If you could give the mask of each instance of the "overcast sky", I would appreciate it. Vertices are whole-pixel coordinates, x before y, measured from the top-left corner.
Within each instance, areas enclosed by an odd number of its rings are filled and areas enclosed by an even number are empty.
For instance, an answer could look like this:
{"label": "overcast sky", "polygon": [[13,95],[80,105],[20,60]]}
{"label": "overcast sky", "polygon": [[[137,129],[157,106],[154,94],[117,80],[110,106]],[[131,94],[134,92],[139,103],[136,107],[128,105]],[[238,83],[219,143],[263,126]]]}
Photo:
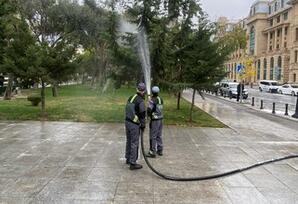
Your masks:
{"label": "overcast sky", "polygon": [[250,7],[255,0],[201,0],[201,3],[204,11],[207,12],[211,20],[217,20],[219,17],[224,16],[228,17],[230,19],[235,20],[243,18],[248,16]]}

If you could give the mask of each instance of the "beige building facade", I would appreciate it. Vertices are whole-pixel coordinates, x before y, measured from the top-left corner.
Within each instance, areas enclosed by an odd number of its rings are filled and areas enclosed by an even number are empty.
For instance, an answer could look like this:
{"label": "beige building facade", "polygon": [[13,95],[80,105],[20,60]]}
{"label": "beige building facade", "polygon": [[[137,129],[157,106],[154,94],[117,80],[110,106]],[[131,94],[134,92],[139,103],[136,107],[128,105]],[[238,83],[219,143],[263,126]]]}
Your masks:
{"label": "beige building facade", "polygon": [[243,63],[240,56],[248,56],[254,58],[255,76],[248,81],[256,83],[262,80],[276,80],[282,83],[298,83],[298,4],[298,0],[275,0],[271,1],[265,0],[257,0],[251,7],[249,16],[245,21],[244,29],[247,31],[247,50],[239,50],[232,54],[229,61],[226,62],[225,67],[228,73],[228,79],[239,81],[239,74],[236,73],[236,69],[239,64]]}

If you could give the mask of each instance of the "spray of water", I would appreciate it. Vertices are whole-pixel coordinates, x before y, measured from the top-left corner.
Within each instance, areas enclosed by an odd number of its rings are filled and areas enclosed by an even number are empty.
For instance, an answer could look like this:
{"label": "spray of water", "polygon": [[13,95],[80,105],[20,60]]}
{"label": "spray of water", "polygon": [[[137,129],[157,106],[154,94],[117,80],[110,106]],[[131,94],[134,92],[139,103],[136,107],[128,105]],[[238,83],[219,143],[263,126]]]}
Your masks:
{"label": "spray of water", "polygon": [[141,27],[140,27],[137,37],[138,45],[137,43],[139,57],[141,62],[142,68],[144,74],[144,78],[147,90],[148,95],[152,94],[151,93],[151,71],[150,54],[149,49],[146,32],[145,33],[145,28]]}
{"label": "spray of water", "polygon": [[152,94],[151,93],[151,71],[150,54],[149,49],[146,32],[144,27],[140,25],[136,25],[129,22],[124,18],[121,18],[120,21],[120,27],[119,25],[120,32],[125,33],[131,33],[137,36],[137,45],[138,53],[140,60],[142,68],[143,73],[148,95]]}

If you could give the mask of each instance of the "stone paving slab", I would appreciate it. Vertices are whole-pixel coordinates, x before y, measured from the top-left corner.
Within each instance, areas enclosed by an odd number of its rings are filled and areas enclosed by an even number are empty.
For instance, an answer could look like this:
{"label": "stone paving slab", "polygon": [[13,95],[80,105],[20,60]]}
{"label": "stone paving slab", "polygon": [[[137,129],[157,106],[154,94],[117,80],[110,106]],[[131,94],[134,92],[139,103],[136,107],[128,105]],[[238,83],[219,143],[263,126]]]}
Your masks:
{"label": "stone paving slab", "polygon": [[[298,160],[293,160],[266,166],[233,176],[213,180],[198,182],[176,182],[163,180],[152,173],[146,166],[142,157],[140,155],[140,163],[144,165],[144,169],[137,171],[130,171],[124,160],[125,134],[123,124],[104,124],[57,122],[0,122],[0,203],[60,203],[105,203],[109,204],[138,203],[152,204],[171,203],[292,203],[298,203]],[[166,126],[164,130],[165,156],[151,159],[153,165],[162,172],[176,176],[200,176],[218,173],[246,166],[265,159],[283,155],[298,149],[298,143],[293,134],[290,140],[279,135],[261,134],[252,130],[237,132],[228,128],[221,129],[205,128],[186,128],[170,126]]]}

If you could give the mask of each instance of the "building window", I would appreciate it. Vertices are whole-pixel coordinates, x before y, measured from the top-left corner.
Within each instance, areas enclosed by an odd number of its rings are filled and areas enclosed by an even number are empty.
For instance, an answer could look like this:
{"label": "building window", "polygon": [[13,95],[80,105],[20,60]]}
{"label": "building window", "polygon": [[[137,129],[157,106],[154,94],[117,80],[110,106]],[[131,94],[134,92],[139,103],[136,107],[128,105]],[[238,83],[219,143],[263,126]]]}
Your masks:
{"label": "building window", "polygon": [[296,41],[298,41],[298,28],[296,28]]}
{"label": "building window", "polygon": [[260,76],[261,64],[261,60],[258,60],[257,67],[257,80],[260,80]]}
{"label": "building window", "polygon": [[285,27],[285,35],[289,34],[288,33],[288,27]]}
{"label": "building window", "polygon": [[270,26],[273,26],[273,19],[270,19]]}
{"label": "building window", "polygon": [[276,49],[279,49],[280,47],[278,43],[276,46]]}
{"label": "building window", "polygon": [[280,16],[277,16],[276,20],[278,24],[279,22],[280,24]]}
{"label": "building window", "polygon": [[255,51],[255,29],[253,26],[250,31],[250,54],[252,54],[253,55]]}
{"label": "building window", "polygon": [[270,32],[270,39],[273,39],[273,32]]}
{"label": "building window", "polygon": [[296,73],[294,73],[293,76],[293,82],[296,82]]}
{"label": "building window", "polygon": [[269,6],[269,15],[271,15],[272,11],[271,6]]}
{"label": "building window", "polygon": [[284,2],[285,4],[284,0],[281,0],[281,8],[284,8]]}
{"label": "building window", "polygon": [[278,9],[278,4],[279,3],[275,2],[274,7],[274,8],[275,13]]}
{"label": "building window", "polygon": [[285,21],[289,20],[288,19],[288,12],[287,12],[283,14],[284,20]]}
{"label": "building window", "polygon": [[287,42],[284,42],[284,48],[287,48]]}
{"label": "building window", "polygon": [[279,28],[277,31],[277,37],[280,37],[281,30]]}
{"label": "building window", "polygon": [[274,68],[274,60],[273,56],[270,60],[270,80],[273,80]]}
{"label": "building window", "polygon": [[264,69],[263,74],[263,79],[266,80],[267,76],[267,61],[265,57],[263,63],[264,63],[263,66]]}
{"label": "building window", "polygon": [[276,75],[277,80],[281,80],[282,65],[282,58],[280,55],[278,58],[278,66],[276,71],[277,77]]}
{"label": "building window", "polygon": [[297,63],[298,61],[298,51],[296,49],[295,54],[295,63]]}

